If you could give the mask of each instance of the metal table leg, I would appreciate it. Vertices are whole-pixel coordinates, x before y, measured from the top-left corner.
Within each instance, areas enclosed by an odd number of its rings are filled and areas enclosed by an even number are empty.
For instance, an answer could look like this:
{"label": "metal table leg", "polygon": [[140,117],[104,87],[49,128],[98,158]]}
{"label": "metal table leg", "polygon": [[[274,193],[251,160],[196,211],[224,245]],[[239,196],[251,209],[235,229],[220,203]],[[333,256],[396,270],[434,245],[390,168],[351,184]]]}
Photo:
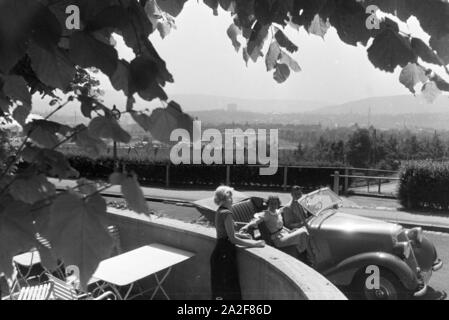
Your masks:
{"label": "metal table leg", "polygon": [[163,283],[171,271],[172,267],[169,267],[166,272],[162,278],[160,280],[156,272],[155,275],[154,273],[157,284],[157,285],[151,297],[151,299],[152,301],[154,297],[158,290],[162,291],[162,292],[165,296],[167,300],[170,300],[169,296],[167,294],[162,286]]}

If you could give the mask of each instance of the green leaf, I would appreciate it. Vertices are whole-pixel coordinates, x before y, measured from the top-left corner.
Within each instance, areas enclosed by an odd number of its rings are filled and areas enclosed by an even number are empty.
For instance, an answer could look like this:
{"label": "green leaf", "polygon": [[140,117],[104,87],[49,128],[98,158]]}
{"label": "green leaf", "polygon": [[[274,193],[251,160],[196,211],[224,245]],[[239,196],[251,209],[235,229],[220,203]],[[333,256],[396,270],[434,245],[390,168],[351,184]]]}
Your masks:
{"label": "green leaf", "polygon": [[176,28],[175,24],[173,19],[165,18],[167,19],[162,19],[162,20],[158,22],[156,27],[159,32],[162,39],[169,35],[169,34],[173,28]]}
{"label": "green leaf", "polygon": [[235,13],[235,5],[236,5],[234,0],[219,0],[219,3],[222,9],[226,11],[232,11],[230,12]]}
{"label": "green leaf", "polygon": [[288,78],[290,74],[290,70],[288,66],[285,64],[278,64],[277,63],[276,68],[274,75],[274,78],[278,83],[282,83],[286,81]]}
{"label": "green leaf", "polygon": [[47,40],[51,40],[53,35],[59,31],[53,29],[49,16],[48,9],[44,6],[39,1],[31,0],[13,1],[15,0],[2,0],[0,3],[0,28],[1,32],[0,41],[0,70],[7,74],[25,54],[27,48],[28,42],[32,36],[40,40],[44,36]]}
{"label": "green leaf", "polygon": [[265,40],[268,36],[269,24],[262,24],[261,22],[257,22],[253,28],[252,32],[247,44],[247,52],[250,57],[255,63],[259,57],[263,56],[262,50]]}
{"label": "green leaf", "polygon": [[21,101],[23,105],[31,106],[31,95],[28,89],[27,84],[23,77],[15,75],[11,75],[9,76],[3,76],[4,85],[3,87],[3,91],[5,95],[15,100]]}
{"label": "green leaf", "polygon": [[30,122],[24,126],[24,133],[29,135],[30,139],[34,141],[38,145],[51,149],[59,143],[60,141],[57,135],[58,134],[65,136],[71,129],[67,126],[56,122],[45,120],[38,119]]}
{"label": "green leaf", "polygon": [[25,176],[17,178],[11,185],[9,188],[10,194],[17,200],[30,204],[46,199],[56,194],[56,189],[54,185],[48,181],[44,174],[36,174],[29,177]]}
{"label": "green leaf", "polygon": [[193,130],[193,119],[187,114],[182,111],[180,105],[173,101],[171,101],[166,108],[156,108],[149,117],[142,113],[138,114],[135,113],[133,117],[135,121],[145,129],[151,132],[152,137],[160,141],[169,143],[171,133],[176,129],[184,129],[188,131],[191,137]]}
{"label": "green leaf", "polygon": [[91,136],[100,138],[111,139],[118,142],[129,143],[131,139],[130,135],[120,127],[119,123],[110,115],[104,116],[99,116],[90,121],[88,128],[89,134]]}
{"label": "green leaf", "polygon": [[265,58],[265,62],[267,70],[268,71],[270,71],[274,69],[281,54],[281,51],[279,45],[275,40],[271,43]]}
{"label": "green leaf", "polygon": [[247,53],[247,48],[245,48],[247,47],[243,48],[242,52],[243,60],[244,60],[246,65],[248,65],[249,57],[250,59],[248,52]]}
{"label": "green leaf", "polygon": [[241,44],[238,40],[238,36],[242,34],[241,29],[233,23],[232,23],[227,30],[227,34],[228,36],[231,40],[234,47],[236,51],[239,51]]}
{"label": "green leaf", "polygon": [[176,28],[174,17],[168,13],[161,10],[157,5],[155,0],[150,0],[146,2],[144,9],[153,27],[153,29],[157,29],[159,31],[161,38],[165,38],[171,31],[171,29]]}
{"label": "green leaf", "polygon": [[56,199],[51,207],[51,213],[48,229],[42,233],[50,242],[57,257],[62,259],[65,265],[76,265],[80,270],[80,282],[83,289],[87,288],[87,283],[101,261],[109,257],[112,251],[113,243],[112,239],[107,231],[106,206],[106,202],[102,197],[98,195],[83,199],[82,195],[77,193],[67,193],[60,196]]}
{"label": "green leaf", "polygon": [[148,39],[149,36],[153,30],[152,24],[148,18],[143,7],[136,1],[131,1],[127,9],[127,14],[123,18],[123,24],[119,31],[128,47],[132,48],[136,55],[141,55],[144,48],[144,44]]}
{"label": "green leaf", "polygon": [[15,108],[12,114],[13,118],[21,125],[25,125],[27,119],[31,111],[31,105],[25,104],[21,105],[20,105]]}
{"label": "green leaf", "polygon": [[131,114],[131,116],[138,125],[142,127],[145,131],[151,131],[151,128],[155,125],[154,121],[154,117],[153,119],[149,116],[146,114],[142,112],[133,111],[129,114]]}
{"label": "green leaf", "polygon": [[415,86],[419,83],[425,83],[428,79],[423,68],[414,63],[409,63],[402,71],[399,79],[401,83],[405,86],[413,93],[415,93]]}
{"label": "green leaf", "polygon": [[204,0],[204,3],[208,6],[213,10],[213,13],[216,17],[218,14],[218,7],[219,5],[218,0]]}
{"label": "green leaf", "polygon": [[447,82],[441,77],[437,74],[435,73],[431,76],[430,80],[432,80],[436,85],[438,89],[442,91],[446,91],[449,92],[449,83]]}
{"label": "green leaf", "polygon": [[122,90],[125,95],[128,95],[129,85],[129,76],[130,78],[129,64],[127,61],[122,59],[118,62],[116,71],[115,71],[113,75],[110,79],[111,83],[115,90],[119,91]]}
{"label": "green leaf", "polygon": [[135,88],[135,91],[145,90],[146,89],[156,82],[157,76],[159,72],[158,66],[156,61],[144,56],[140,56],[132,60],[129,67],[130,74],[130,78],[132,82],[132,87]]}
{"label": "green leaf", "polygon": [[101,103],[96,99],[92,97],[84,95],[80,95],[82,96],[78,96],[78,99],[81,103],[81,111],[84,116],[88,118],[91,118],[91,113],[96,110],[107,110],[107,108]]}
{"label": "green leaf", "polygon": [[430,81],[426,83],[425,83],[422,89],[422,94],[427,102],[429,103],[433,103],[441,94],[441,93],[434,81]]}
{"label": "green leaf", "polygon": [[22,153],[22,158],[26,161],[31,163],[35,163],[38,168],[43,172],[48,172],[49,175],[57,177],[61,179],[65,179],[74,177],[78,177],[79,173],[75,169],[70,166],[70,164],[62,153],[54,150],[44,149],[28,145]]}
{"label": "green leaf", "polygon": [[38,77],[42,82],[51,87],[63,90],[66,90],[73,79],[75,75],[75,69],[73,64],[59,48],[53,47],[50,49],[45,49],[38,45],[32,40],[28,49],[28,53],[31,59],[31,66]]}
{"label": "green leaf", "polygon": [[422,60],[426,62],[431,63],[438,65],[442,65],[442,64],[438,56],[420,39],[416,38],[412,38],[411,41],[411,46],[413,50]]}
{"label": "green leaf", "polygon": [[374,66],[382,70],[390,72],[394,72],[394,69],[398,66],[404,67],[411,62],[416,62],[417,57],[411,48],[409,41],[394,31],[389,29],[386,29],[376,36],[372,44],[368,49],[368,57]]}
{"label": "green leaf", "polygon": [[164,90],[155,82],[153,82],[149,87],[143,90],[138,91],[138,95],[143,99],[147,101],[151,101],[157,98],[163,101],[167,101],[168,97]]}
{"label": "green leaf", "polygon": [[73,139],[77,146],[78,146],[87,152],[90,156],[95,158],[100,156],[104,152],[107,150],[107,146],[104,141],[95,136],[91,136],[86,126],[81,124],[74,128],[78,132]]}
{"label": "green leaf", "polygon": [[324,21],[319,15],[320,14],[316,14],[310,25],[307,29],[308,32],[315,35],[322,37],[324,40],[324,37],[330,27],[330,24],[328,20]]}
{"label": "green leaf", "polygon": [[187,0],[158,0],[157,3],[162,10],[166,12],[175,17],[179,15],[183,8],[184,4]]}
{"label": "green leaf", "polygon": [[372,35],[372,32],[366,26],[366,21],[368,17],[366,10],[361,4],[355,1],[342,1],[334,5],[335,7],[332,13],[329,17],[330,24],[336,29],[339,36],[342,41],[348,44],[355,46],[360,42],[365,46]]}
{"label": "green leaf", "polygon": [[6,114],[9,114],[10,110],[11,103],[9,99],[4,96],[0,90],[0,111],[1,111]]}
{"label": "green leaf", "polygon": [[295,72],[300,72],[301,70],[299,64],[286,53],[282,51],[281,51],[279,60],[279,64],[283,64],[287,65]]}
{"label": "green leaf", "polygon": [[137,92],[142,99],[149,101],[158,98],[165,101],[168,97],[160,85],[164,85],[167,79],[169,81],[171,76],[165,68],[165,63],[156,58],[146,55],[144,56],[140,56],[131,61],[129,69],[130,75],[130,81],[129,85],[130,89],[130,94]]}
{"label": "green leaf", "polygon": [[446,65],[449,64],[449,33],[444,36],[439,38],[435,37],[431,37],[430,40],[430,44],[433,49],[437,51],[438,55],[443,61]]}
{"label": "green leaf", "polygon": [[84,68],[95,67],[99,69],[110,77],[113,75],[117,67],[118,56],[117,52],[113,47],[98,40],[91,35],[84,32],[80,31],[73,34],[70,40],[70,48],[69,55],[72,61],[73,61],[78,65]]}
{"label": "green leaf", "polygon": [[130,176],[125,174],[118,173],[116,172],[111,175],[109,180],[113,184],[121,184],[121,190],[127,202],[129,208],[134,211],[138,213],[149,214],[149,208],[146,201],[135,174]]}
{"label": "green leaf", "polygon": [[30,211],[31,207],[23,202],[17,201],[10,201],[4,208],[0,207],[0,273],[4,272],[7,277],[10,278],[13,272],[12,258],[19,253],[28,251],[35,245],[35,241],[32,215]]}
{"label": "green leaf", "polygon": [[280,46],[284,48],[291,53],[293,53],[297,51],[298,49],[298,47],[288,39],[286,35],[282,32],[282,30],[276,28],[277,30],[275,33],[275,38]]}

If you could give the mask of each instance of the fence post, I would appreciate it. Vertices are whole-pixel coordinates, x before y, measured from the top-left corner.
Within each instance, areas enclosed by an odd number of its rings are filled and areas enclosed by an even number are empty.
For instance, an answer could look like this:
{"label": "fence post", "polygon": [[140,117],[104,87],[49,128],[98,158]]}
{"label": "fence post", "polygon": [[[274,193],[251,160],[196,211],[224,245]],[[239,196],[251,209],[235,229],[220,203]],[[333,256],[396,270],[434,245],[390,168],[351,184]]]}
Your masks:
{"label": "fence post", "polygon": [[170,186],[170,164],[169,162],[166,166],[166,173],[165,182],[166,188],[169,188]]}
{"label": "fence post", "polygon": [[285,166],[284,169],[284,173],[283,188],[284,192],[287,188],[288,178],[288,166]]}
{"label": "fence post", "polygon": [[349,179],[348,177],[349,173],[349,169],[347,168],[345,168],[344,175],[345,173],[344,182],[344,189],[343,191],[345,195],[348,193],[349,183]]}
{"label": "fence post", "polygon": [[378,192],[380,195],[381,191],[381,185],[382,179],[379,179],[378,184]]}
{"label": "fence post", "polygon": [[230,174],[230,165],[227,165],[226,168],[226,185],[230,186],[231,185]]}
{"label": "fence post", "polygon": [[339,195],[339,171],[335,171],[334,174],[334,188],[333,188],[335,193],[338,195]]}

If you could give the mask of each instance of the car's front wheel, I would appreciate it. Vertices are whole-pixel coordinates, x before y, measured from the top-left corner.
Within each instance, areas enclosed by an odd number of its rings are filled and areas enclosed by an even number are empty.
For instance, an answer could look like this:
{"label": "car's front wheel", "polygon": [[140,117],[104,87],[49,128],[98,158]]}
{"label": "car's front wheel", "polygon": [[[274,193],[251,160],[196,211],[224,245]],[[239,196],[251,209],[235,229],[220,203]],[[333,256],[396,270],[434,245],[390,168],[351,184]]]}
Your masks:
{"label": "car's front wheel", "polygon": [[[360,273],[355,282],[355,286],[357,298],[361,299],[372,300],[396,300],[407,299],[410,295],[408,291],[402,284],[396,275],[390,271],[386,269],[380,269],[379,275],[379,279],[378,284],[375,280],[373,283],[370,279],[367,278],[371,276],[368,274]],[[373,289],[373,284],[375,284]]]}

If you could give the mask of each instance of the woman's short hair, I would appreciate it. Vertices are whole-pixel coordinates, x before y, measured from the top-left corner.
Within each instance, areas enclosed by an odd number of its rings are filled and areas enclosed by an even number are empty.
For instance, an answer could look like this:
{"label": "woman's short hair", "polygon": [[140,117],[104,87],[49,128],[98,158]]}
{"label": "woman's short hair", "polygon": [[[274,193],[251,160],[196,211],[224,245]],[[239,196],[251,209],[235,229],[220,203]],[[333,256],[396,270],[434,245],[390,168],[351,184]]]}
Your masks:
{"label": "woman's short hair", "polygon": [[275,195],[270,195],[269,197],[268,195],[267,204],[268,206],[271,203],[275,202],[280,205],[281,203],[279,197]]}
{"label": "woman's short hair", "polygon": [[219,186],[215,191],[214,197],[214,201],[216,205],[220,205],[227,200],[227,199],[232,193],[234,189],[228,186]]}

